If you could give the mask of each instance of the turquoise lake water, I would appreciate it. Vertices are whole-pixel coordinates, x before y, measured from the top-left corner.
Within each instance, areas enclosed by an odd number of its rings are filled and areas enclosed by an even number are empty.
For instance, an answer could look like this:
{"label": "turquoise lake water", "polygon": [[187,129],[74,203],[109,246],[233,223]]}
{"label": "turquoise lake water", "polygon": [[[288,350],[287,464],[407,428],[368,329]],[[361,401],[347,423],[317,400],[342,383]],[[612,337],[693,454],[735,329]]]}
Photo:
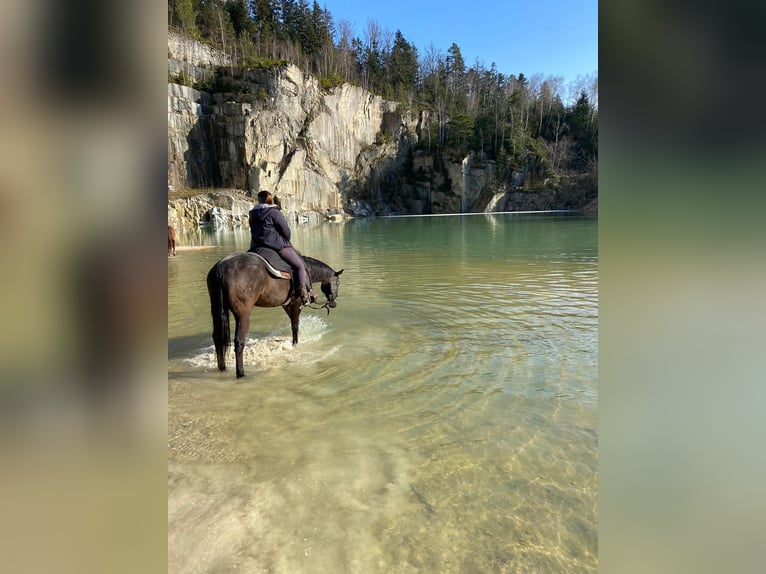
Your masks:
{"label": "turquoise lake water", "polygon": [[293,228],[293,243],[300,251],[343,271],[337,308],[331,312],[309,309],[303,311],[299,346],[291,347],[289,320],[281,308],[253,310],[243,380],[216,370],[205,273],[220,257],[249,247],[248,231],[202,232],[179,237],[179,255],[168,260],[169,482],[169,572],[383,572],[596,572],[598,564],[597,534],[598,282],[597,219],[556,215],[480,214],[443,217],[371,218]]}

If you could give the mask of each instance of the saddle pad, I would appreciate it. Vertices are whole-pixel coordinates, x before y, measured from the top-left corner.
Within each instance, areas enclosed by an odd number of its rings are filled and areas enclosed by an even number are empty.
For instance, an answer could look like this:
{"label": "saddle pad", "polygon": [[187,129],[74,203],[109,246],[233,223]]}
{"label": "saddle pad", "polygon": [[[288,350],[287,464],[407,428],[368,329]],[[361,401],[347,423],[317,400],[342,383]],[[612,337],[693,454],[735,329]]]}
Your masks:
{"label": "saddle pad", "polygon": [[290,273],[292,271],[291,266],[280,257],[277,251],[266,247],[259,247],[250,251],[261,256],[273,267],[278,270]]}

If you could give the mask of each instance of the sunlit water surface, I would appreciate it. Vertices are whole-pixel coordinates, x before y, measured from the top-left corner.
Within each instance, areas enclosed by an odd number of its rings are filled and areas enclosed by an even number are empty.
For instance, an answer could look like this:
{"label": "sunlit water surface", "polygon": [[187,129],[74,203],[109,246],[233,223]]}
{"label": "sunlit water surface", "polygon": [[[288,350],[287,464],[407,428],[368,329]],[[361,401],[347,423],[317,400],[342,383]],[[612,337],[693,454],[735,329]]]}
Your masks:
{"label": "sunlit water surface", "polygon": [[223,255],[248,249],[247,230],[180,236],[178,257],[169,259],[169,572],[278,572],[282,573],[393,572],[596,572],[597,566],[597,330],[598,316],[597,220],[570,216],[496,214],[447,217],[383,218],[293,227],[295,246],[343,272],[338,307],[328,315],[324,310],[304,310],[298,347],[291,347],[288,316],[279,308],[253,310],[243,380],[215,368],[205,273]]}

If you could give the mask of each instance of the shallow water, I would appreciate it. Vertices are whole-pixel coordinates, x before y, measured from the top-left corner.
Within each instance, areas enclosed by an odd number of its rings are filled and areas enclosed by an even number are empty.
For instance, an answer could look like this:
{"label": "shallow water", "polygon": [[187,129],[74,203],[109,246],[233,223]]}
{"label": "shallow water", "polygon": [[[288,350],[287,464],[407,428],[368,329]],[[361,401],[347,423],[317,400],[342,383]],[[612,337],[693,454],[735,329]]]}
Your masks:
{"label": "shallow water", "polygon": [[248,247],[247,231],[180,237],[179,244],[219,245],[213,249],[182,251],[169,261],[169,572],[214,572],[232,569],[247,572],[592,572],[597,570],[597,342],[598,309],[597,221],[576,216],[485,215],[354,220],[345,223],[294,227],[294,244],[302,251],[343,271],[338,306],[334,311],[304,310],[298,347],[291,347],[289,322],[282,309],[254,309],[245,360],[246,377],[237,381],[232,369],[220,374],[215,368],[205,273],[219,257]]}

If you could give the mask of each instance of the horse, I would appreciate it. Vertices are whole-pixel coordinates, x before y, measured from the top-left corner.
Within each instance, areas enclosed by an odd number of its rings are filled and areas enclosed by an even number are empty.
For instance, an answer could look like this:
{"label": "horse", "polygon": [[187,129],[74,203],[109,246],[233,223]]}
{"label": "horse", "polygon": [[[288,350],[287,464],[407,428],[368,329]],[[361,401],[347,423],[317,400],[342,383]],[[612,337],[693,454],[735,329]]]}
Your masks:
{"label": "horse", "polygon": [[172,255],[176,257],[176,235],[173,226],[168,225],[168,256]]}
{"label": "horse", "polygon": [[[243,354],[247,334],[249,330],[250,314],[254,306],[263,307],[282,307],[290,319],[291,323],[293,347],[298,344],[299,319],[303,304],[300,299],[291,295],[292,290],[289,275],[278,278],[273,275],[274,269],[258,254],[250,252],[241,252],[224,257],[214,264],[207,275],[207,285],[210,298],[213,324],[213,339],[215,346],[218,369],[222,371],[226,370],[225,356],[231,342],[229,311],[234,315],[236,328],[234,342],[237,378],[244,377]],[[327,301],[321,308],[335,308],[338,294],[339,277],[344,270],[334,271],[330,266],[314,258],[302,256],[311,283],[319,282]]]}

